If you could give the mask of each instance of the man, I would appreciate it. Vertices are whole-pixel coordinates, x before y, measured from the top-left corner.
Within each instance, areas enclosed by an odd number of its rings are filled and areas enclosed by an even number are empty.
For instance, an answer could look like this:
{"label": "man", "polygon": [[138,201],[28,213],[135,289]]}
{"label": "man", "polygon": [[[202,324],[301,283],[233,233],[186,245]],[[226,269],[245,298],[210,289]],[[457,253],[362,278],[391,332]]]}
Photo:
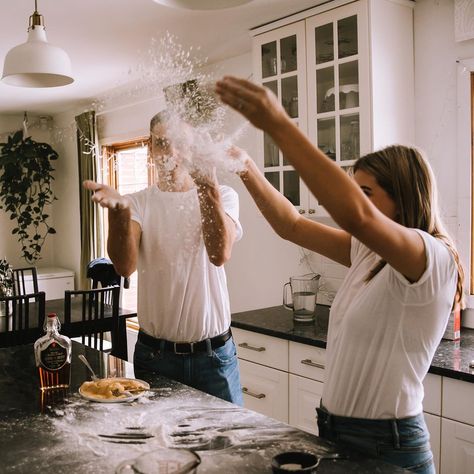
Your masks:
{"label": "man", "polygon": [[[158,175],[156,184],[142,191],[123,197],[113,188],[87,180],[83,185],[94,192],[93,200],[109,210],[109,226],[108,253],[118,273],[126,277],[138,268],[138,317],[140,328],[134,356],[134,365],[137,376],[146,377],[146,373],[153,372],[181,382],[221,398],[242,405],[242,398],[236,350],[230,331],[230,307],[223,264],[230,259],[233,243],[241,238],[242,230],[238,218],[238,196],[232,188],[218,185],[215,172],[208,176],[191,176],[183,163],[189,150],[189,136],[183,140],[184,146],[180,146],[179,140],[169,141],[170,121],[167,112],[161,112],[150,120],[151,152]],[[186,123],[179,132],[186,133]]]}

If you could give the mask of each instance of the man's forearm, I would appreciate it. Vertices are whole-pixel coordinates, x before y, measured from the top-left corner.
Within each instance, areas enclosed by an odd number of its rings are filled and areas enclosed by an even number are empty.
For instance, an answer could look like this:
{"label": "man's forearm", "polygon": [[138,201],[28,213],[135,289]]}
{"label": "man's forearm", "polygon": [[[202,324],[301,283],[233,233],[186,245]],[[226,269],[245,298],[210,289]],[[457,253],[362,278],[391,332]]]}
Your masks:
{"label": "man's forearm", "polygon": [[136,270],[138,251],[138,246],[132,228],[131,212],[129,208],[118,210],[108,210],[108,216],[109,228],[107,246],[108,253],[114,265],[115,270],[121,275],[127,277]]}
{"label": "man's forearm", "polygon": [[198,195],[200,206],[203,235],[204,241],[210,261],[217,266],[223,265],[226,261],[230,259],[232,248],[235,238],[235,225],[227,215],[223,209],[220,192],[217,186],[209,185],[198,185]]}

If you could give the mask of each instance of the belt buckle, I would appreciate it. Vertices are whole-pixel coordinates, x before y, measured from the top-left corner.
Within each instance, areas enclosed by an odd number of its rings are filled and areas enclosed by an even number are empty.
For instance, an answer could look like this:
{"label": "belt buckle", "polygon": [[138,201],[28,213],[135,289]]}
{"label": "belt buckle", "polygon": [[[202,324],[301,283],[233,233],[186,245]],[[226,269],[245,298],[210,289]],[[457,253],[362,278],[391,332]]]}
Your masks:
{"label": "belt buckle", "polygon": [[[174,353],[178,355],[183,355],[192,354],[194,351],[194,344],[193,342],[189,343],[185,343],[173,342],[173,345]],[[177,350],[177,345],[180,344],[189,344],[191,349],[190,351],[182,352]]]}

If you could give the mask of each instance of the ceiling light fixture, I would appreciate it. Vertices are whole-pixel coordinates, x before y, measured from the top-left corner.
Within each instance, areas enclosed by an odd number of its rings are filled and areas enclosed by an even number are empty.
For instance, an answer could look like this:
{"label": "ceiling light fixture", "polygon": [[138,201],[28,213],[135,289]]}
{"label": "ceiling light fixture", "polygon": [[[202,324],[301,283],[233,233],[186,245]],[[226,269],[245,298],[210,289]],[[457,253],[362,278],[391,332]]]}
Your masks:
{"label": "ceiling light fixture", "polygon": [[188,9],[195,10],[213,10],[229,8],[237,6],[247,3],[253,0],[153,0],[157,3],[167,6],[171,7]]}
{"label": "ceiling light fixture", "polygon": [[71,83],[75,80],[71,77],[71,62],[66,52],[60,48],[52,45],[47,42],[46,34],[42,16],[37,12],[37,0],[35,0],[35,12],[29,17],[28,38],[26,42],[11,49],[5,57],[2,82],[13,86],[38,88],[63,86]]}

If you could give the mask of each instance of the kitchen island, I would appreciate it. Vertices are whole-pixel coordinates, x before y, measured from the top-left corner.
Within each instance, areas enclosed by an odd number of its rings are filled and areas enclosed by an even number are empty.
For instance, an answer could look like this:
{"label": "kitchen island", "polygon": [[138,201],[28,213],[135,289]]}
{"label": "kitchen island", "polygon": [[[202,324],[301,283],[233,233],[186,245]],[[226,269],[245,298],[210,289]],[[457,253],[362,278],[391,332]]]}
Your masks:
{"label": "kitchen island", "polygon": [[[77,391],[82,382],[91,377],[77,357],[84,353],[96,372],[102,376],[134,377],[132,364],[73,342],[72,383],[68,391],[45,397],[39,391],[32,344],[0,349],[0,432],[1,446],[0,473],[42,473],[46,471],[60,473],[140,473],[181,472],[212,473],[271,473],[271,457],[286,451],[309,451],[317,455],[340,452],[343,457],[336,460],[323,460],[317,471],[321,473],[390,473],[407,472],[396,467],[349,452],[341,452],[338,447],[319,438],[257,413],[234,405],[167,379],[158,376],[149,382],[158,391],[145,393],[133,402],[117,403],[95,403],[83,399]],[[174,470],[188,456],[194,456],[201,461],[195,470]]]}

